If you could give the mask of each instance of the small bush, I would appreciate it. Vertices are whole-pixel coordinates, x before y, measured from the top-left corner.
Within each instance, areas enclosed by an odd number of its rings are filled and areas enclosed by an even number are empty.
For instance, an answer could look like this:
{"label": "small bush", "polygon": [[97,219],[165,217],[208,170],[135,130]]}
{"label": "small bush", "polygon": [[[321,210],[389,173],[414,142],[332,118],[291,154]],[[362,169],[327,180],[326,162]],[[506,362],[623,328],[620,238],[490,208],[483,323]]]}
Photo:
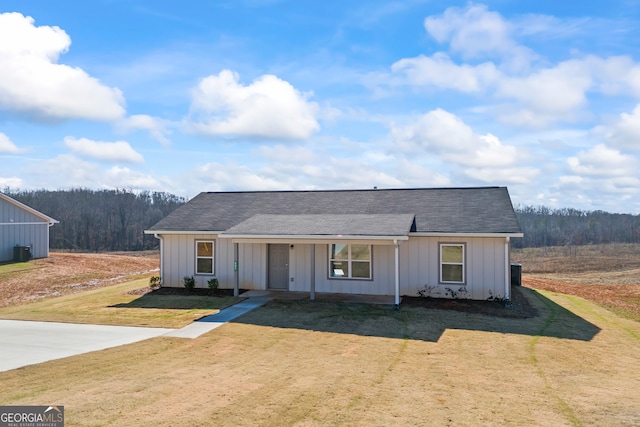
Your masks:
{"label": "small bush", "polygon": [[152,289],[156,289],[160,287],[161,278],[158,276],[151,276],[149,280],[149,287]]}
{"label": "small bush", "polygon": [[183,283],[185,288],[190,291],[194,289],[195,287],[195,280],[193,276],[185,276],[183,279]]}
{"label": "small bush", "polygon": [[209,289],[213,291],[217,291],[219,287],[219,281],[217,278],[213,278],[207,281]]}

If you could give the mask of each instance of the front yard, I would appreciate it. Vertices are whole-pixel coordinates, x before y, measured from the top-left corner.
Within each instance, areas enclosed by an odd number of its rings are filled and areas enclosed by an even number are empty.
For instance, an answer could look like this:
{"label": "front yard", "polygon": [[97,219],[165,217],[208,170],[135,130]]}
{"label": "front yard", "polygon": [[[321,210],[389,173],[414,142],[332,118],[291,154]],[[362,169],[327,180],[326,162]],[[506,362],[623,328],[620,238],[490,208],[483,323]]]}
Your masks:
{"label": "front yard", "polygon": [[513,319],[418,307],[403,307],[397,313],[384,306],[302,301],[275,301],[197,339],[161,338],[0,373],[0,402],[5,405],[40,404],[64,405],[68,425],[81,426],[114,425],[194,426],[227,425],[305,426],[322,425],[380,425],[523,426],[532,425],[577,426],[586,425],[628,426],[640,424],[640,374],[637,363],[640,352],[640,326],[578,297],[522,289],[540,316],[527,319]]}

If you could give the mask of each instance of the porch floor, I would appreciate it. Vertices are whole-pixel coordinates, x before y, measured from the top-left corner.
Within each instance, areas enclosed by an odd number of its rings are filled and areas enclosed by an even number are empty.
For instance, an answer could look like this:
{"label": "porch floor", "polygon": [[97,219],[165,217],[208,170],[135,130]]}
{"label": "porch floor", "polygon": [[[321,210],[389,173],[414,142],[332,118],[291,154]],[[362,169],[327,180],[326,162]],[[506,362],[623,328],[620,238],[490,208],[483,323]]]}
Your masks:
{"label": "porch floor", "polygon": [[[384,295],[351,294],[335,293],[324,293],[316,292],[315,296],[315,300],[320,301],[345,302],[373,304],[390,305],[394,305],[394,296]],[[280,291],[278,290],[251,290],[245,292],[240,295],[242,297],[265,297],[270,299],[291,300],[308,300],[310,296],[309,292]],[[401,297],[400,302],[403,301]]]}

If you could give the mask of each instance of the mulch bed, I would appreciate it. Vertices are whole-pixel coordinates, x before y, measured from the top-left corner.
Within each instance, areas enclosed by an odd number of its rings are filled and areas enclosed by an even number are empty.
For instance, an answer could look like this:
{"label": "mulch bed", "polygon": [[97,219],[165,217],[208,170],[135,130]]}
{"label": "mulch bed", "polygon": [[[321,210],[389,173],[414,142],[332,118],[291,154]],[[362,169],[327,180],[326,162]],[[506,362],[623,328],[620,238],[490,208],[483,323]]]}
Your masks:
{"label": "mulch bed", "polygon": [[[234,289],[221,289],[213,290],[206,288],[197,288],[190,290],[185,289],[187,288],[167,287],[160,287],[147,293],[154,295],[163,295],[186,296],[204,296],[221,297],[234,296]],[[247,290],[244,289],[240,289],[239,292],[241,294]]]}
{"label": "mulch bed", "polygon": [[481,301],[462,299],[448,299],[434,298],[412,297],[403,296],[402,305],[428,308],[444,310],[451,310],[469,313],[474,313],[497,317],[526,319],[538,316],[538,312],[529,302],[520,287],[513,286],[510,304],[496,301]]}
{"label": "mulch bed", "polygon": [[[461,299],[426,298],[418,297],[411,297],[403,296],[401,305],[421,307],[444,310],[451,310],[470,313],[476,313],[491,316],[507,318],[518,318],[522,319],[536,317],[538,312],[530,303],[519,286],[512,286],[512,299],[507,306],[504,302],[492,301],[481,301]],[[192,290],[187,290],[186,288],[168,287],[163,287],[150,291],[146,292],[155,295],[196,296],[209,296],[218,297],[233,296],[233,289],[224,289],[212,290],[205,288],[196,288]],[[247,290],[240,289],[240,295]]]}

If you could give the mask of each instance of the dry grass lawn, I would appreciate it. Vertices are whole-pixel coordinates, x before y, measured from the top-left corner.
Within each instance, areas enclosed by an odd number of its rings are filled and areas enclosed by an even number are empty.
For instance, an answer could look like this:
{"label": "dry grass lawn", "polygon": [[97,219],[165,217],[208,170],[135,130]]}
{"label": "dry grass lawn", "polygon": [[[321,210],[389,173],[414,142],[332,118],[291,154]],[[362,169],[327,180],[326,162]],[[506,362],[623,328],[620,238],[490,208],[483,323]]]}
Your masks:
{"label": "dry grass lawn", "polygon": [[[322,426],[331,425],[398,426],[640,426],[640,323],[620,316],[592,302],[606,286],[637,286],[633,270],[640,268],[632,250],[600,248],[604,263],[591,253],[593,248],[570,252],[563,248],[539,254],[532,251],[514,255],[514,261],[524,263],[525,283],[557,287],[565,293],[523,288],[523,292],[540,314],[530,319],[511,319],[417,307],[403,307],[397,313],[384,306],[302,301],[275,301],[194,340],[163,337],[0,373],[0,402],[4,405],[64,405],[68,426]],[[41,315],[64,312],[64,306],[82,305],[80,295],[72,295],[9,308],[17,313],[41,305]],[[141,299],[115,306],[125,311],[141,308]],[[596,282],[584,285],[568,279],[587,276]],[[565,292],[573,286],[585,293],[585,298]],[[107,292],[121,285],[82,293]],[[618,287],[618,297],[625,296],[626,288]],[[99,315],[100,307],[85,307]],[[62,306],[53,302],[70,297]],[[554,261],[565,250],[565,260]],[[124,295],[119,289],[111,297]],[[568,266],[559,273],[556,266]]]}
{"label": "dry grass lawn", "polygon": [[395,312],[384,306],[296,301],[275,301],[197,339],[155,338],[143,342],[0,373],[0,402],[7,405],[34,404],[64,404],[68,424],[75,426],[208,426],[421,425],[480,426],[631,426],[640,424],[640,372],[637,368],[640,345],[640,324],[617,316],[582,298],[524,289],[541,316],[531,319],[506,319],[474,314],[410,307]]}
{"label": "dry grass lawn", "polygon": [[238,302],[240,298],[228,297],[178,296],[146,294],[141,296],[140,292],[148,288],[149,277],[110,286],[101,287],[83,292],[70,294],[55,298],[42,299],[28,304],[0,307],[0,319],[29,320],[112,325],[175,328],[183,327],[204,316],[217,313],[223,308]]}

